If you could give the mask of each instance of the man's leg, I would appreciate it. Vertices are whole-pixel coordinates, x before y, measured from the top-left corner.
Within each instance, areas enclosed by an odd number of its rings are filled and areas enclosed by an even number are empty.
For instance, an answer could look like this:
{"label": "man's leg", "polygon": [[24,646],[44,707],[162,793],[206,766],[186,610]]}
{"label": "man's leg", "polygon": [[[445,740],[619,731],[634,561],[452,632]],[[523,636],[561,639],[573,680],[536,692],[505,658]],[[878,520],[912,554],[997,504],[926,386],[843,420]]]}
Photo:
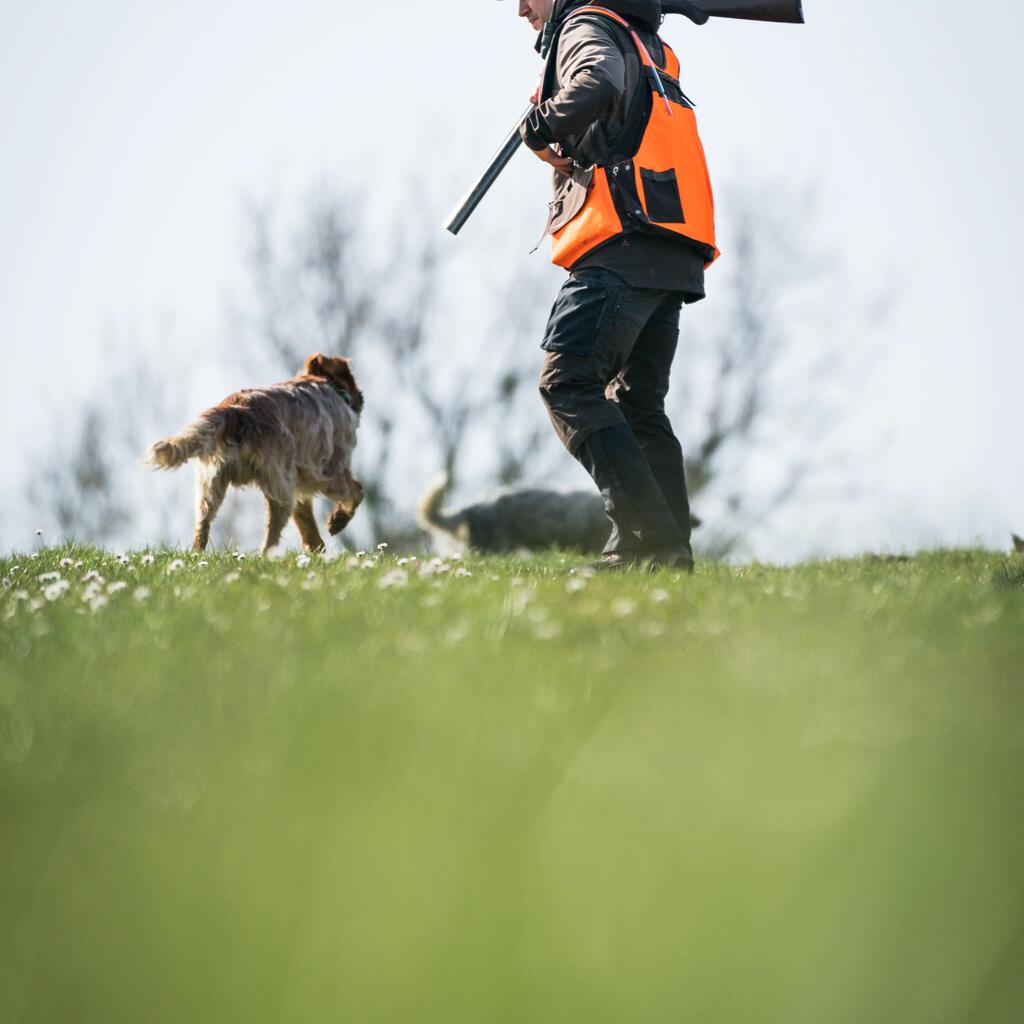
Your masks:
{"label": "man's leg", "polygon": [[652,312],[657,309],[665,293],[632,289],[608,271],[590,270],[570,277],[556,301],[542,347],[547,351],[540,389],[559,438],[589,473],[602,493],[613,530],[604,554],[624,559],[639,558],[687,548],[687,535],[681,533],[641,447],[626,422],[619,407],[605,396],[606,385],[626,360]]}
{"label": "man's leg", "polygon": [[678,526],[688,544],[691,536],[691,517],[682,450],[665,410],[671,368],[678,342],[681,296],[669,293],[649,319],[619,373],[608,388],[609,397],[616,402],[640,445]]}

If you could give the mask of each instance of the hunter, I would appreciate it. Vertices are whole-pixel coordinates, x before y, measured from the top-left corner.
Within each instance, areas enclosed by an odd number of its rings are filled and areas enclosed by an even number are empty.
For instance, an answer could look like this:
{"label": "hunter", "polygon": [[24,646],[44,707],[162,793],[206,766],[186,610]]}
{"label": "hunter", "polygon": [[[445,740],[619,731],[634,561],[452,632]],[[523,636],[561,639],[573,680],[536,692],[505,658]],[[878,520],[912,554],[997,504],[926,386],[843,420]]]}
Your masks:
{"label": "hunter", "polygon": [[547,59],[533,102],[537,104],[521,130],[525,146],[554,169],[555,191],[547,226],[553,245],[553,261],[570,272],[550,315],[541,348],[546,352],[539,389],[560,440],[591,476],[603,496],[612,531],[597,569],[670,567],[692,572],[691,523],[682,449],[664,409],[677,344],[681,307],[704,298],[704,271],[716,258],[713,194],[691,103],[679,84],[679,60],[658,34],[663,15],[660,0],[519,0],[519,13],[538,33],[538,49]]}

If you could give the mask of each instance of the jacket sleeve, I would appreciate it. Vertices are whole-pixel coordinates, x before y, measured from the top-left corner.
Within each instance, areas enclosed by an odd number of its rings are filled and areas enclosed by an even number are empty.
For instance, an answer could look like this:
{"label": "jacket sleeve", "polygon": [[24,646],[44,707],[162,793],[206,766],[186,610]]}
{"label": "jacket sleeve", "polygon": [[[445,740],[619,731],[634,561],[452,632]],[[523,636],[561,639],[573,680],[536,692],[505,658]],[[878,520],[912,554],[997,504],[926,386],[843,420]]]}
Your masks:
{"label": "jacket sleeve", "polygon": [[624,93],[626,84],[625,60],[620,48],[608,29],[592,20],[580,17],[567,25],[558,43],[558,77],[561,87],[554,97],[545,101],[529,115],[521,131],[522,138],[529,148],[538,151],[552,144],[580,136],[594,123],[611,112]]}

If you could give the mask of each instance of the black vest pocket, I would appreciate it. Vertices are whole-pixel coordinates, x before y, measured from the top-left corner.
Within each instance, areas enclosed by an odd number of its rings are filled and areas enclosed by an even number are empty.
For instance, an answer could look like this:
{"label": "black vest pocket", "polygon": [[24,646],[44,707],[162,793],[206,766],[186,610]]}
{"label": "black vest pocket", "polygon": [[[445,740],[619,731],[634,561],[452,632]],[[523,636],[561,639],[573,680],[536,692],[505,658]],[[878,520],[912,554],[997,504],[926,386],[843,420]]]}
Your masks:
{"label": "black vest pocket", "polygon": [[648,217],[652,222],[666,224],[672,223],[679,224],[685,223],[676,173],[674,169],[660,172],[641,168],[640,173],[643,184],[645,204]]}

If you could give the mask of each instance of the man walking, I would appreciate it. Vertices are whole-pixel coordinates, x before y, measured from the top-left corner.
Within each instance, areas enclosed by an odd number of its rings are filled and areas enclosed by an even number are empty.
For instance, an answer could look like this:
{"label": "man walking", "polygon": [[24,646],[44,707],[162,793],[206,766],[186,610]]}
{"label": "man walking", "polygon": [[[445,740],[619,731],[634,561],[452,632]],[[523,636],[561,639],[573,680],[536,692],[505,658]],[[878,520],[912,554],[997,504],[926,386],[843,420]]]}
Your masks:
{"label": "man walking", "polygon": [[704,298],[704,270],[717,256],[711,186],[691,104],[679,85],[679,61],[657,34],[662,18],[661,0],[519,0],[519,15],[541,34],[537,44],[548,59],[532,113],[522,128],[523,141],[535,155],[555,168],[555,193],[546,230],[553,238],[553,260],[570,274],[556,301],[541,345],[546,354],[539,388],[559,438],[590,474],[603,496],[612,531],[602,559],[593,567],[614,570],[638,566],[693,569],[689,506],[682,452],[664,408],[678,337],[681,306]]}

